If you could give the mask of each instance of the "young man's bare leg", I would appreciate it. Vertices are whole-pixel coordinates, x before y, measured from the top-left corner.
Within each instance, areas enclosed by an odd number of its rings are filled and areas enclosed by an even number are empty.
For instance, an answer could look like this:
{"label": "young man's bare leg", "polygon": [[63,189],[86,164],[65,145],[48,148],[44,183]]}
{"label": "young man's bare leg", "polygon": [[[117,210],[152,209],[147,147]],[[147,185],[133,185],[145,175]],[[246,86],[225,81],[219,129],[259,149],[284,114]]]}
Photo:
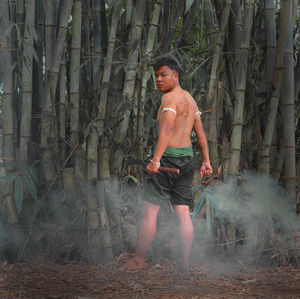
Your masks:
{"label": "young man's bare leg", "polygon": [[139,233],[137,248],[133,258],[123,265],[129,269],[141,269],[143,266],[144,260],[151,243],[156,233],[156,227],[157,215],[161,206],[148,202],[144,201],[144,205],[142,221]]}
{"label": "young man's bare leg", "polygon": [[182,258],[181,261],[181,265],[182,269],[187,269],[189,266],[189,257],[191,249],[193,237],[193,231],[194,233],[193,224],[190,215],[189,210],[189,206],[183,205],[173,205],[174,209],[177,215],[179,222],[180,233],[181,241],[181,254]]}

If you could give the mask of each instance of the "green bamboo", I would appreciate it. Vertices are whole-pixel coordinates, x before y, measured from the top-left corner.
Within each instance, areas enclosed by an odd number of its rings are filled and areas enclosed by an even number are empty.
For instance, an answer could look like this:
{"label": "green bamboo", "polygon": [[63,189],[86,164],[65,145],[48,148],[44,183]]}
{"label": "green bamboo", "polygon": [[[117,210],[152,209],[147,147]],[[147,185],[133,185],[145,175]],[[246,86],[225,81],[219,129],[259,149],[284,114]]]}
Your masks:
{"label": "green bamboo", "polygon": [[[72,26],[72,34],[70,68],[70,134],[71,142],[73,146],[78,147],[79,145],[80,121],[79,122],[80,98],[80,72],[81,40],[82,9],[82,4],[81,0],[75,0],[73,7],[72,18],[73,21]],[[78,160],[80,157],[77,150],[74,155],[74,161],[75,167],[80,165]],[[75,176],[79,179],[81,171],[80,169],[75,169]]]}
{"label": "green bamboo", "polygon": [[[24,34],[24,30],[25,12],[25,0],[16,0],[15,5],[16,3],[16,23],[18,24],[20,31],[22,37]],[[8,1],[12,4],[14,2],[12,1]]]}
{"label": "green bamboo", "polygon": [[[263,96],[254,100],[257,106],[265,101],[265,97],[269,97],[272,91],[272,80],[274,73],[275,67],[274,69],[276,54],[276,29],[275,8],[275,4],[273,0],[265,0],[265,8],[266,30],[266,44],[267,48],[266,55],[266,68],[264,76],[259,85],[258,92],[260,94]],[[271,165],[275,164],[275,167],[277,170],[280,164],[276,163],[277,159],[276,156],[278,155],[277,138],[276,130],[274,130],[273,139],[271,146],[270,153],[270,157],[274,156],[274,161],[270,160]],[[257,147],[258,155],[257,159],[260,161],[262,142],[261,137],[258,143]],[[280,145],[279,152],[282,147]],[[277,120],[280,122],[282,120]],[[257,125],[259,126],[259,122]],[[277,176],[275,173],[275,177]]]}
{"label": "green bamboo", "polygon": [[160,48],[161,53],[167,53],[171,50],[172,44],[172,42],[176,33],[177,27],[183,11],[185,2],[184,0],[180,0],[176,2],[172,1],[164,1],[164,9],[163,7],[164,19],[165,19],[163,29],[162,27],[163,32],[161,35],[163,38],[161,43]]}
{"label": "green bamboo", "polygon": [[266,39],[267,43],[266,45],[267,49],[266,56],[266,83],[268,87],[268,89],[270,89],[274,72],[274,68],[276,53],[276,28],[275,9],[275,5],[274,0],[266,0],[265,3],[265,7],[266,29]]}
{"label": "green bamboo", "polygon": [[[110,30],[109,35],[108,47],[105,59],[104,60],[104,68],[102,77],[100,83],[101,89],[98,106],[97,113],[97,120],[93,123],[96,129],[91,131],[88,140],[87,167],[88,178],[98,178],[98,168],[108,170],[109,168],[109,159],[101,160],[102,165],[98,159],[98,151],[100,150],[99,139],[103,136],[106,113],[107,100],[108,96],[108,90],[110,83],[110,78],[113,58],[114,50],[116,39],[116,33],[120,17],[122,1],[121,0],[117,0],[113,7]],[[95,131],[97,132],[98,138],[95,137]]]}
{"label": "green bamboo", "polygon": [[[46,63],[46,77],[45,96],[43,104],[41,119],[41,143],[42,151],[41,158],[43,167],[43,171],[46,182],[51,182],[55,175],[55,169],[53,157],[54,152],[57,152],[58,140],[55,104],[55,96],[61,62],[63,55],[65,37],[73,3],[73,0],[65,0],[60,12],[59,28],[54,45],[54,51],[52,52],[52,60],[49,56],[50,61],[48,65]],[[51,54],[49,53],[46,52],[46,56]]]}
{"label": "green bamboo", "polygon": [[[3,138],[2,140],[3,152],[2,160],[5,162],[11,162],[15,160],[14,137],[14,129],[13,106],[13,70],[11,50],[11,31],[4,35],[7,29],[12,25],[8,17],[9,15],[8,1],[0,1],[0,20],[2,25],[0,26],[2,51],[1,56],[1,66],[3,87],[2,96],[2,132]],[[11,194],[13,188],[9,187],[6,191],[7,192],[2,200],[5,211],[6,220],[7,224],[12,225],[18,223],[18,217],[16,211],[14,200]],[[7,174],[10,168],[5,169],[0,172]]]}
{"label": "green bamboo", "polygon": [[101,38],[101,11],[102,13],[101,6],[101,2],[105,2],[102,0],[94,0],[92,8],[93,20],[93,28],[92,26],[93,34],[93,78],[94,84],[100,82],[100,71],[102,55]]}
{"label": "green bamboo", "polygon": [[[33,88],[34,93],[33,104],[33,113],[40,113],[40,109],[42,106],[43,97],[44,79],[44,74],[43,76],[44,68],[43,64],[44,54],[44,44],[45,40],[44,27],[44,0],[36,0],[36,22],[37,40],[35,41],[36,45],[37,60],[38,61],[34,60],[34,70],[33,77],[34,75],[33,83],[34,87]],[[33,127],[41,125],[40,124],[39,120],[33,118]],[[37,140],[32,140],[35,141]]]}
{"label": "green bamboo", "polygon": [[[144,1],[138,1],[136,6],[135,13],[135,18],[134,23],[131,28],[128,46],[129,50],[124,82],[123,92],[123,96],[127,101],[133,102],[135,88],[137,68],[138,58],[140,51],[140,44],[141,36],[143,28],[144,21],[145,3]],[[120,165],[122,164],[123,150],[122,146],[126,138],[128,131],[131,113],[131,109],[127,109],[123,114],[121,118],[123,118],[118,127],[115,134],[114,138],[116,149],[114,154],[113,165],[113,169],[117,169],[120,170]],[[134,118],[136,121],[137,115],[137,110],[135,110]],[[135,130],[137,125],[135,121],[134,126]],[[136,45],[133,47],[131,46]]]}
{"label": "green bamboo", "polygon": [[272,81],[272,86],[273,90],[270,102],[268,109],[267,121],[263,136],[263,139],[261,155],[261,159],[259,163],[259,171],[268,174],[270,170],[270,151],[273,134],[276,118],[280,95],[281,89],[282,74],[284,55],[288,26],[290,15],[290,9],[292,2],[291,0],[287,0],[282,2],[281,16],[280,23],[279,35],[277,45],[276,57],[275,62],[275,69]]}
{"label": "green bamboo", "polygon": [[218,27],[216,23],[216,19],[213,10],[212,1],[208,0],[203,0],[203,12],[204,22],[206,30],[205,33],[209,41],[210,50],[211,49],[213,49],[216,41],[217,31],[217,29]]}
{"label": "green bamboo", "polygon": [[101,92],[99,100],[98,113],[97,125],[98,135],[101,136],[103,135],[106,112],[107,101],[108,95],[108,87],[109,89],[111,71],[115,44],[117,27],[119,22],[122,2],[122,0],[116,0],[113,7],[113,11],[111,19],[111,23],[109,35],[108,47],[106,56],[104,61],[104,65],[103,76],[101,82],[100,81],[101,87]]}
{"label": "green bamboo", "polygon": [[183,20],[183,24],[181,29],[176,40],[173,44],[174,48],[179,48],[184,44],[186,40],[188,40],[191,29],[194,22],[195,14],[196,16],[199,12],[200,11],[199,8],[200,1],[196,0],[198,1],[193,1],[193,3],[191,7],[184,16]]}
{"label": "green bamboo", "polygon": [[98,136],[96,126],[92,125],[89,131],[88,138],[87,160],[87,181],[89,182],[93,180],[97,180],[98,176]]}
{"label": "green bamboo", "polygon": [[243,29],[242,14],[242,10],[241,1],[239,0],[233,0],[232,6],[233,8],[234,29],[234,38],[233,42],[234,58],[235,61],[238,61],[240,50],[241,45],[242,41]]}
{"label": "green bamboo", "polygon": [[[104,191],[101,185],[97,184],[96,194],[92,189],[87,191],[87,217],[88,239],[88,262],[94,264],[110,261],[113,257],[111,243],[111,237],[109,231],[109,223],[105,207],[103,202],[104,200],[103,195]],[[102,222],[99,222],[101,218]]]}
{"label": "green bamboo", "polygon": [[53,55],[55,44],[56,37],[57,19],[59,0],[45,0],[44,3],[44,9],[45,23],[44,27],[45,37],[45,58],[46,78],[46,82],[48,79],[48,72],[51,68],[53,63]]}
{"label": "green bamboo", "polygon": [[33,52],[35,29],[34,25],[35,23],[35,0],[27,0],[26,3],[26,11],[25,26],[23,48],[22,78],[22,85],[21,114],[20,137],[20,160],[27,164],[28,158],[28,144],[31,138],[31,126],[32,118],[31,120],[32,110],[32,90],[33,56]]}
{"label": "green bamboo", "polygon": [[66,97],[65,78],[65,59],[62,59],[60,70],[59,92],[59,129],[60,149],[60,158],[61,164],[64,162],[67,156],[66,155],[66,109],[67,101]]}
{"label": "green bamboo", "polygon": [[221,60],[222,62],[224,44],[225,34],[228,23],[229,16],[231,8],[231,0],[226,2],[226,6],[223,11],[221,18],[219,29],[217,33],[214,53],[211,71],[208,91],[206,107],[212,112],[206,114],[205,123],[208,128],[208,141],[210,145],[210,158],[214,166],[218,164],[218,154],[217,131],[217,84],[219,79],[220,65]]}
{"label": "green bamboo", "polygon": [[233,128],[231,136],[230,151],[231,151],[229,167],[229,174],[234,175],[239,174],[239,168],[241,147],[242,139],[242,133],[244,118],[244,108],[245,96],[246,82],[248,59],[250,48],[250,41],[252,29],[253,19],[253,10],[254,0],[247,0],[246,3],[244,19],[243,34],[242,41],[239,53],[238,61],[238,65],[236,75],[236,89],[235,91],[236,101],[234,109]]}
{"label": "green bamboo", "polygon": [[[161,12],[162,7],[164,3],[164,0],[159,0],[161,1],[155,0],[154,7],[149,25],[146,43],[143,53],[143,59],[146,63],[146,61],[150,61],[152,56],[157,33],[159,19]],[[145,67],[143,75],[141,84],[141,88],[140,103],[139,102],[140,110],[138,122],[138,128],[136,129],[138,138],[138,149],[139,159],[144,159],[143,154],[144,155],[143,151],[144,143],[143,137],[144,115],[144,111],[146,99],[147,84],[151,76],[151,71],[148,64],[147,66],[145,63]]]}
{"label": "green bamboo", "polygon": [[75,0],[73,7],[72,20],[73,20],[72,27],[71,57],[70,62],[70,127],[71,143],[75,146],[79,146],[79,99],[80,95],[79,90],[80,66],[80,60],[81,38],[81,17],[82,13],[81,6],[81,0]]}
{"label": "green bamboo", "polygon": [[285,52],[284,63],[283,77],[281,99],[283,107],[283,113],[284,149],[284,180],[286,189],[292,198],[296,198],[296,160],[295,137],[295,109],[294,86],[294,56],[293,25],[293,13],[292,9],[293,7],[291,4],[290,9],[290,14],[288,26]]}

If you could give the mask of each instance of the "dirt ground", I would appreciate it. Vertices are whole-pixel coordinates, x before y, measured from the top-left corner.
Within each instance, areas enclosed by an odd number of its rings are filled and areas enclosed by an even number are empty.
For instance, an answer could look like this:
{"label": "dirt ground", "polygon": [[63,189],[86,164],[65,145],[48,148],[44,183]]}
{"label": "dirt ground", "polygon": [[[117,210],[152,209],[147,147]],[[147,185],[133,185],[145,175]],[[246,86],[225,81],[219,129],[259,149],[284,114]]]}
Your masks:
{"label": "dirt ground", "polygon": [[212,265],[203,267],[193,266],[189,272],[183,273],[178,270],[175,265],[167,261],[157,264],[146,262],[145,267],[142,271],[130,273],[122,269],[122,265],[129,258],[129,254],[123,254],[116,260],[106,265],[93,266],[81,263],[71,263],[63,265],[52,263],[35,262],[19,264],[11,264],[3,261],[0,266],[0,298],[45,298],[49,299],[60,298],[92,299],[99,298],[141,298],[145,299],[160,298],[185,298],[189,299],[206,298],[300,298],[300,268],[287,267],[275,268],[252,268],[244,267],[241,271],[229,274],[219,272],[218,265]]}

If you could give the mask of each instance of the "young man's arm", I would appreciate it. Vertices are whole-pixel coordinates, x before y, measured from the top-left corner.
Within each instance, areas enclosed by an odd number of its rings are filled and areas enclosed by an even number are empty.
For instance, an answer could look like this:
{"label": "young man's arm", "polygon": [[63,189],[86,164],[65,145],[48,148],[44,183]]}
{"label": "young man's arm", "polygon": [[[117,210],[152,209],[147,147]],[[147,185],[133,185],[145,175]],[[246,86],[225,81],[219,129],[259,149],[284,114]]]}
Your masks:
{"label": "young man's arm", "polygon": [[201,152],[202,160],[202,164],[200,168],[200,176],[202,177],[211,175],[213,171],[210,162],[208,146],[206,135],[205,135],[202,124],[200,114],[196,114],[195,117],[193,129],[196,135],[197,142]]}
{"label": "young man's arm", "polygon": [[[148,172],[153,173],[158,173],[160,164],[159,163],[162,156],[169,143],[173,136],[176,114],[176,105],[172,100],[172,96],[169,94],[165,94],[162,98],[161,108],[168,108],[171,110],[167,110],[159,116],[159,136],[155,152],[151,162],[147,166]],[[163,109],[159,110],[163,112]]]}

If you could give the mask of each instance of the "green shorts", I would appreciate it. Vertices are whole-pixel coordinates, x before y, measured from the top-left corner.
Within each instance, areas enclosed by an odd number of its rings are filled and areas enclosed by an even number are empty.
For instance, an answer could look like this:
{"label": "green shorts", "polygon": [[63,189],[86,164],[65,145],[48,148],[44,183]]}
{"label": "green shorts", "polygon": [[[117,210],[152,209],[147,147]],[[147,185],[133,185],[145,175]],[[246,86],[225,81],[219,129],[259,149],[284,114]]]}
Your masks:
{"label": "green shorts", "polygon": [[177,174],[165,172],[161,172],[153,174],[150,174],[145,183],[144,190],[144,200],[155,204],[160,205],[164,204],[169,199],[172,205],[186,205],[190,206],[192,201],[192,185],[194,173],[194,158],[191,156],[174,157],[168,156],[163,156],[160,161],[161,166],[165,167],[178,168],[181,172]]}

